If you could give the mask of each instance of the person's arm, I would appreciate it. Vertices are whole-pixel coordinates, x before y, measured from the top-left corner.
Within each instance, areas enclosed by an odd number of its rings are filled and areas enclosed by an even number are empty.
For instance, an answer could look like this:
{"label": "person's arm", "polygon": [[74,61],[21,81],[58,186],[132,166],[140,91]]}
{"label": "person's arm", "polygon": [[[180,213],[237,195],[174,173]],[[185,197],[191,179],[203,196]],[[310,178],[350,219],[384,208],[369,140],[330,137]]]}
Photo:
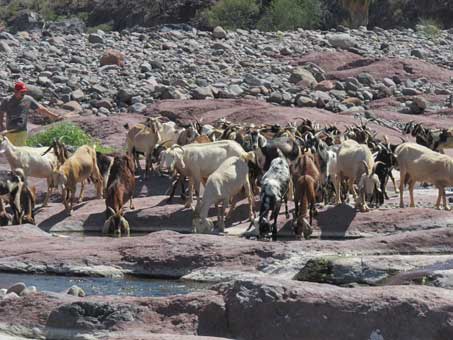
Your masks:
{"label": "person's arm", "polygon": [[36,110],[39,113],[54,120],[58,121],[63,119],[64,118],[60,115],[54,113],[49,110],[45,107],[41,105],[40,104]]}
{"label": "person's arm", "polygon": [[32,97],[27,96],[27,98],[30,102],[30,106],[32,110],[34,110],[40,114],[49,118],[52,120],[56,121],[64,119],[63,118],[63,117],[59,115],[52,112],[42,105],[40,104]]}

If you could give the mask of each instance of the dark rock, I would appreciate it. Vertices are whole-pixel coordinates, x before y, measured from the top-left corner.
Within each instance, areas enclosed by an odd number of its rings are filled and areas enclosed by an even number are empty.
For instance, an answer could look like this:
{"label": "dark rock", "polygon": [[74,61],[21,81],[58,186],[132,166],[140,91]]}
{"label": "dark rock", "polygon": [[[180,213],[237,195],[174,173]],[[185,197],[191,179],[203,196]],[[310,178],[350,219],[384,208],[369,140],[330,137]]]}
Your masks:
{"label": "dark rock", "polygon": [[21,10],[13,17],[8,20],[7,23],[8,28],[14,33],[20,31],[31,31],[42,28],[44,22],[42,18],[38,13],[28,10]]}
{"label": "dark rock", "polygon": [[26,285],[24,283],[20,282],[18,282],[9,287],[7,291],[7,294],[12,293],[17,293],[15,294],[19,295],[26,289]]}

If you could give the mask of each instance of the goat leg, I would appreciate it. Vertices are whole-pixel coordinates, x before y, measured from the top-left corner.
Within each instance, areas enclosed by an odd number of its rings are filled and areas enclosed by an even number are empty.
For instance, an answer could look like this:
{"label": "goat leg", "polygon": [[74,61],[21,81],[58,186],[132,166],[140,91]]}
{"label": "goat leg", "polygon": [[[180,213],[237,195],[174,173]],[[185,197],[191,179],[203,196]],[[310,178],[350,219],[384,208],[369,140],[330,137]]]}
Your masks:
{"label": "goat leg", "polygon": [[167,204],[171,203],[171,202],[174,197],[176,190],[177,185],[180,180],[181,179],[177,177],[177,178],[172,180],[171,187],[171,191],[168,199],[167,200]]}
{"label": "goat leg", "polygon": [[289,216],[288,203],[288,196],[286,195],[284,196],[285,210],[285,216],[288,220],[290,216],[290,214]]}
{"label": "goat leg", "polygon": [[415,207],[414,193],[415,181],[411,180],[409,182],[410,203],[410,206],[411,208]]}
{"label": "goat leg", "polygon": [[391,170],[390,169],[389,176],[392,181],[394,189],[394,192],[397,193],[399,192],[397,187],[396,182]]}
{"label": "goat leg", "polygon": [[69,211],[68,199],[69,197],[69,189],[63,189],[62,191],[63,203],[66,211]]}
{"label": "goat leg", "polygon": [[404,204],[403,195],[406,172],[401,169],[400,172],[400,193],[399,191],[400,197],[400,208],[404,208]]}
{"label": "goat leg", "polygon": [[271,219],[273,218],[272,231],[272,239],[273,241],[277,241],[277,219],[280,212],[281,206],[281,202],[279,203],[277,203],[275,209],[272,214]]}
{"label": "goat leg", "polygon": [[85,187],[85,182],[83,179],[81,182],[81,188],[78,200],[78,203],[81,203],[83,200],[84,193]]}
{"label": "goat leg", "polygon": [[190,176],[189,181],[189,188],[188,197],[186,201],[185,208],[190,208],[192,207],[193,197],[193,188],[194,186],[192,178]]}
{"label": "goat leg", "polygon": [[442,200],[443,196],[442,191],[443,191],[441,187],[439,187],[438,190],[438,195],[437,200],[435,206],[435,207],[438,211],[440,208],[441,198]]}
{"label": "goat leg", "polygon": [[442,188],[443,203],[444,207],[445,210],[450,211],[451,209],[446,198],[445,188]]}
{"label": "goat leg", "polygon": [[219,220],[218,227],[219,232],[224,232],[225,220],[225,210],[228,205],[228,199],[224,199],[222,203],[222,207],[220,209],[220,216]]}

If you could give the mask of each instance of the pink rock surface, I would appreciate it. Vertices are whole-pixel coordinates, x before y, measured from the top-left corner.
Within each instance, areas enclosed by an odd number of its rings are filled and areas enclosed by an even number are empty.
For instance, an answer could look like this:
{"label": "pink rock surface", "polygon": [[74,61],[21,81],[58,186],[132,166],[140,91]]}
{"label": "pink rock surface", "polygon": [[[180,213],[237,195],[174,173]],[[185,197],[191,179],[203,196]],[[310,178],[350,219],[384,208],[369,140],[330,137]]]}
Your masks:
{"label": "pink rock surface", "polygon": [[373,59],[364,57],[348,52],[336,52],[315,52],[305,55],[299,59],[293,61],[293,64],[302,65],[308,62],[314,63],[318,65],[327,72],[329,78],[341,80],[351,77],[355,77],[359,74],[364,72],[369,73],[375,77],[375,79],[381,80],[386,77],[391,78],[396,74],[401,80],[425,78],[434,83],[441,83],[448,82],[453,75],[453,71],[448,70],[421,60],[410,59],[390,58]]}

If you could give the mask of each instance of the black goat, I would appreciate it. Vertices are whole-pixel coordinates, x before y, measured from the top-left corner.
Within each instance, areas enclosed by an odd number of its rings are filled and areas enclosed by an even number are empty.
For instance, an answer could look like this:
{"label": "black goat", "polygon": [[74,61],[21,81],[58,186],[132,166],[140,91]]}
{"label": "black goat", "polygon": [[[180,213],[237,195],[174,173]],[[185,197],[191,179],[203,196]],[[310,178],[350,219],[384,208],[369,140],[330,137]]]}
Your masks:
{"label": "black goat", "polygon": [[392,170],[396,164],[396,158],[392,150],[390,145],[386,145],[380,142],[377,146],[377,152],[375,155],[375,159],[376,166],[375,173],[378,177],[380,181],[380,188],[382,194],[378,195],[377,199],[377,203],[381,206],[384,202],[384,198],[389,199],[386,191],[386,187],[389,177],[393,182],[395,189],[396,187],[395,180],[392,174]]}

